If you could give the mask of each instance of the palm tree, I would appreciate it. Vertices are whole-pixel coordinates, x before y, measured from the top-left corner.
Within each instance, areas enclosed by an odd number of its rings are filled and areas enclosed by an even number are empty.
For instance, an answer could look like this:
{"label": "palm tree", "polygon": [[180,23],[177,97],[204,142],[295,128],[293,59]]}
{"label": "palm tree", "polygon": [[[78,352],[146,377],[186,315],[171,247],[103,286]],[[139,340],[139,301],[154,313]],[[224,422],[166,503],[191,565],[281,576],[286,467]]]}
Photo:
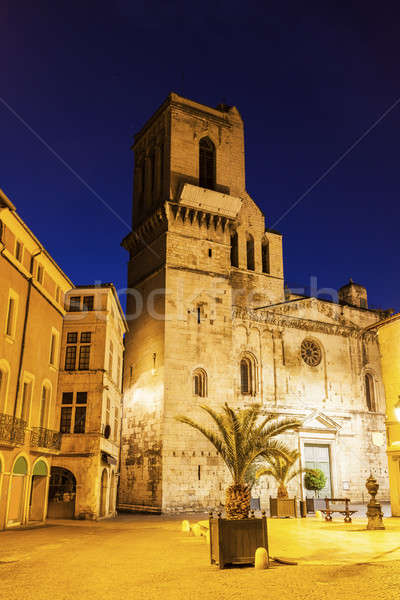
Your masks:
{"label": "palm tree", "polygon": [[256,477],[257,479],[262,476],[272,476],[278,484],[277,498],[288,498],[287,486],[290,481],[305,470],[301,468],[294,469],[294,466],[298,459],[300,454],[297,450],[293,450],[288,452],[286,456],[282,455],[271,455],[265,459],[267,459],[268,466],[261,467],[256,473]]}
{"label": "palm tree", "polygon": [[233,479],[232,485],[227,488],[225,508],[227,519],[240,519],[247,518],[250,506],[250,488],[246,481],[246,475],[253,462],[260,456],[267,458],[273,456],[289,456],[291,451],[285,444],[275,439],[279,435],[290,429],[297,428],[301,423],[293,419],[287,418],[280,419],[275,415],[262,416],[261,411],[261,406],[257,404],[245,409],[234,411],[226,402],[221,413],[216,412],[208,406],[202,405],[201,409],[211,417],[218,429],[209,429],[185,416],[176,416],[177,420],[194,428],[203,434],[214,446],[224,461]]}

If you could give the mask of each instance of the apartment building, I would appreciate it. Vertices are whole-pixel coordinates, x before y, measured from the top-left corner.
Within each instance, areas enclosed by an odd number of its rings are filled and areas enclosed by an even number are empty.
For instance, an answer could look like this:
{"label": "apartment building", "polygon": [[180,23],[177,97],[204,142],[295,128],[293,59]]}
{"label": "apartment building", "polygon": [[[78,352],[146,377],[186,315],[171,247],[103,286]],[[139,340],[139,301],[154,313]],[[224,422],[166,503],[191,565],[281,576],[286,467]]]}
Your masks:
{"label": "apartment building", "polygon": [[59,359],[64,317],[64,295],[74,286],[18,214],[15,206],[0,189],[0,529],[44,522],[46,516],[48,492],[52,461],[59,452],[61,441],[56,410]]}
{"label": "apartment building", "polygon": [[54,518],[98,519],[112,516],[115,512],[119,465],[123,355],[123,339],[127,326],[114,285],[109,283],[95,286],[77,286],[66,294],[66,311],[61,341],[61,354],[57,406],[61,439],[61,451],[53,461],[51,474],[48,516]]}

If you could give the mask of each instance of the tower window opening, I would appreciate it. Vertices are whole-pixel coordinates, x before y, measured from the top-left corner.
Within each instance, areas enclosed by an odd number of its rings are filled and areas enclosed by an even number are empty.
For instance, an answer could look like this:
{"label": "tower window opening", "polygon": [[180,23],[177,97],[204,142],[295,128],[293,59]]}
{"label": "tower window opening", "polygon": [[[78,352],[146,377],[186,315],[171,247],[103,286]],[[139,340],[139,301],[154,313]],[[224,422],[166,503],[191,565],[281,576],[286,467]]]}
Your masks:
{"label": "tower window opening", "polygon": [[199,148],[199,183],[200,187],[206,188],[211,190],[215,189],[216,177],[216,155],[215,146],[211,140],[207,137],[200,139]]}
{"label": "tower window opening", "polygon": [[255,270],[254,254],[254,239],[252,235],[248,233],[247,238],[246,248],[247,250],[247,269],[250,270]]}
{"label": "tower window opening", "polygon": [[376,412],[375,395],[374,384],[374,380],[371,374],[367,373],[365,376],[365,387],[366,401],[367,407],[370,412]]}
{"label": "tower window opening", "polygon": [[197,323],[200,324],[201,322],[201,308],[199,305],[197,308]]}
{"label": "tower window opening", "polygon": [[238,253],[238,235],[236,231],[231,234],[231,242],[230,261],[232,266],[237,267],[239,266]]}
{"label": "tower window opening", "polygon": [[194,371],[193,376],[193,395],[200,397],[207,397],[207,375],[204,370],[199,368]]}
{"label": "tower window opening", "polygon": [[250,395],[254,396],[256,393],[256,366],[255,362],[253,358],[249,356],[246,356],[241,359],[240,364],[240,382],[241,394],[246,395]]}
{"label": "tower window opening", "polygon": [[153,193],[155,189],[156,178],[155,157],[155,153],[154,149],[150,152],[149,161],[150,178],[151,186],[151,192]]}
{"label": "tower window opening", "polygon": [[212,250],[210,247],[208,250],[208,256],[211,257],[212,257]]}
{"label": "tower window opening", "polygon": [[268,274],[270,273],[270,264],[269,247],[268,243],[265,239],[262,244],[262,272]]}

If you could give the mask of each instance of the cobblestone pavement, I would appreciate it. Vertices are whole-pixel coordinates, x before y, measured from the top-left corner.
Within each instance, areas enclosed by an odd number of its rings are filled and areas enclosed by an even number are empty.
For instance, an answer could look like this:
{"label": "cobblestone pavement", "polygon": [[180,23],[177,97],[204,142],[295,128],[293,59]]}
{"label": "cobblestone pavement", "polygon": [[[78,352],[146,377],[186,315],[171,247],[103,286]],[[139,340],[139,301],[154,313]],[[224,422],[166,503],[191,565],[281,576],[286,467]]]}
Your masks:
{"label": "cobblestone pavement", "polygon": [[[269,570],[257,571],[253,568],[233,568],[221,570],[209,564],[209,551],[204,538],[188,536],[180,531],[181,516],[175,518],[151,515],[122,515],[116,520],[95,522],[75,521],[53,521],[46,527],[22,531],[8,531],[0,533],[0,600],[99,600],[105,598],[112,600],[170,600],[224,599],[235,600],[328,599],[397,600],[400,596],[400,519],[385,519],[386,531],[365,532],[365,521],[359,520],[348,526],[339,520],[329,523],[316,519],[268,519],[271,556],[298,560],[298,566],[274,566]],[[191,524],[205,515],[189,515]]]}

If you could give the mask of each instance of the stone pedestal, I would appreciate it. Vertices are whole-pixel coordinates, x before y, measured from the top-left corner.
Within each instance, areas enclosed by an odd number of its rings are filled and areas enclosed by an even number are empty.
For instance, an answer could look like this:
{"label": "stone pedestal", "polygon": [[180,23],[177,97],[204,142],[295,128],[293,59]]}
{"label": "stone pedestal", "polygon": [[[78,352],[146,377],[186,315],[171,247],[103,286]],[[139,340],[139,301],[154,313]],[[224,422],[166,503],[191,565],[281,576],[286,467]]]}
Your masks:
{"label": "stone pedestal", "polygon": [[368,503],[367,508],[367,515],[368,519],[367,530],[384,530],[385,528],[383,522],[383,515],[380,504],[376,502],[375,504]]}
{"label": "stone pedestal", "polygon": [[366,483],[366,487],[371,497],[370,501],[367,506],[367,515],[368,519],[367,530],[384,530],[385,528],[383,522],[383,514],[381,509],[381,505],[376,501],[375,497],[379,488],[379,485],[376,480],[371,474]]}

